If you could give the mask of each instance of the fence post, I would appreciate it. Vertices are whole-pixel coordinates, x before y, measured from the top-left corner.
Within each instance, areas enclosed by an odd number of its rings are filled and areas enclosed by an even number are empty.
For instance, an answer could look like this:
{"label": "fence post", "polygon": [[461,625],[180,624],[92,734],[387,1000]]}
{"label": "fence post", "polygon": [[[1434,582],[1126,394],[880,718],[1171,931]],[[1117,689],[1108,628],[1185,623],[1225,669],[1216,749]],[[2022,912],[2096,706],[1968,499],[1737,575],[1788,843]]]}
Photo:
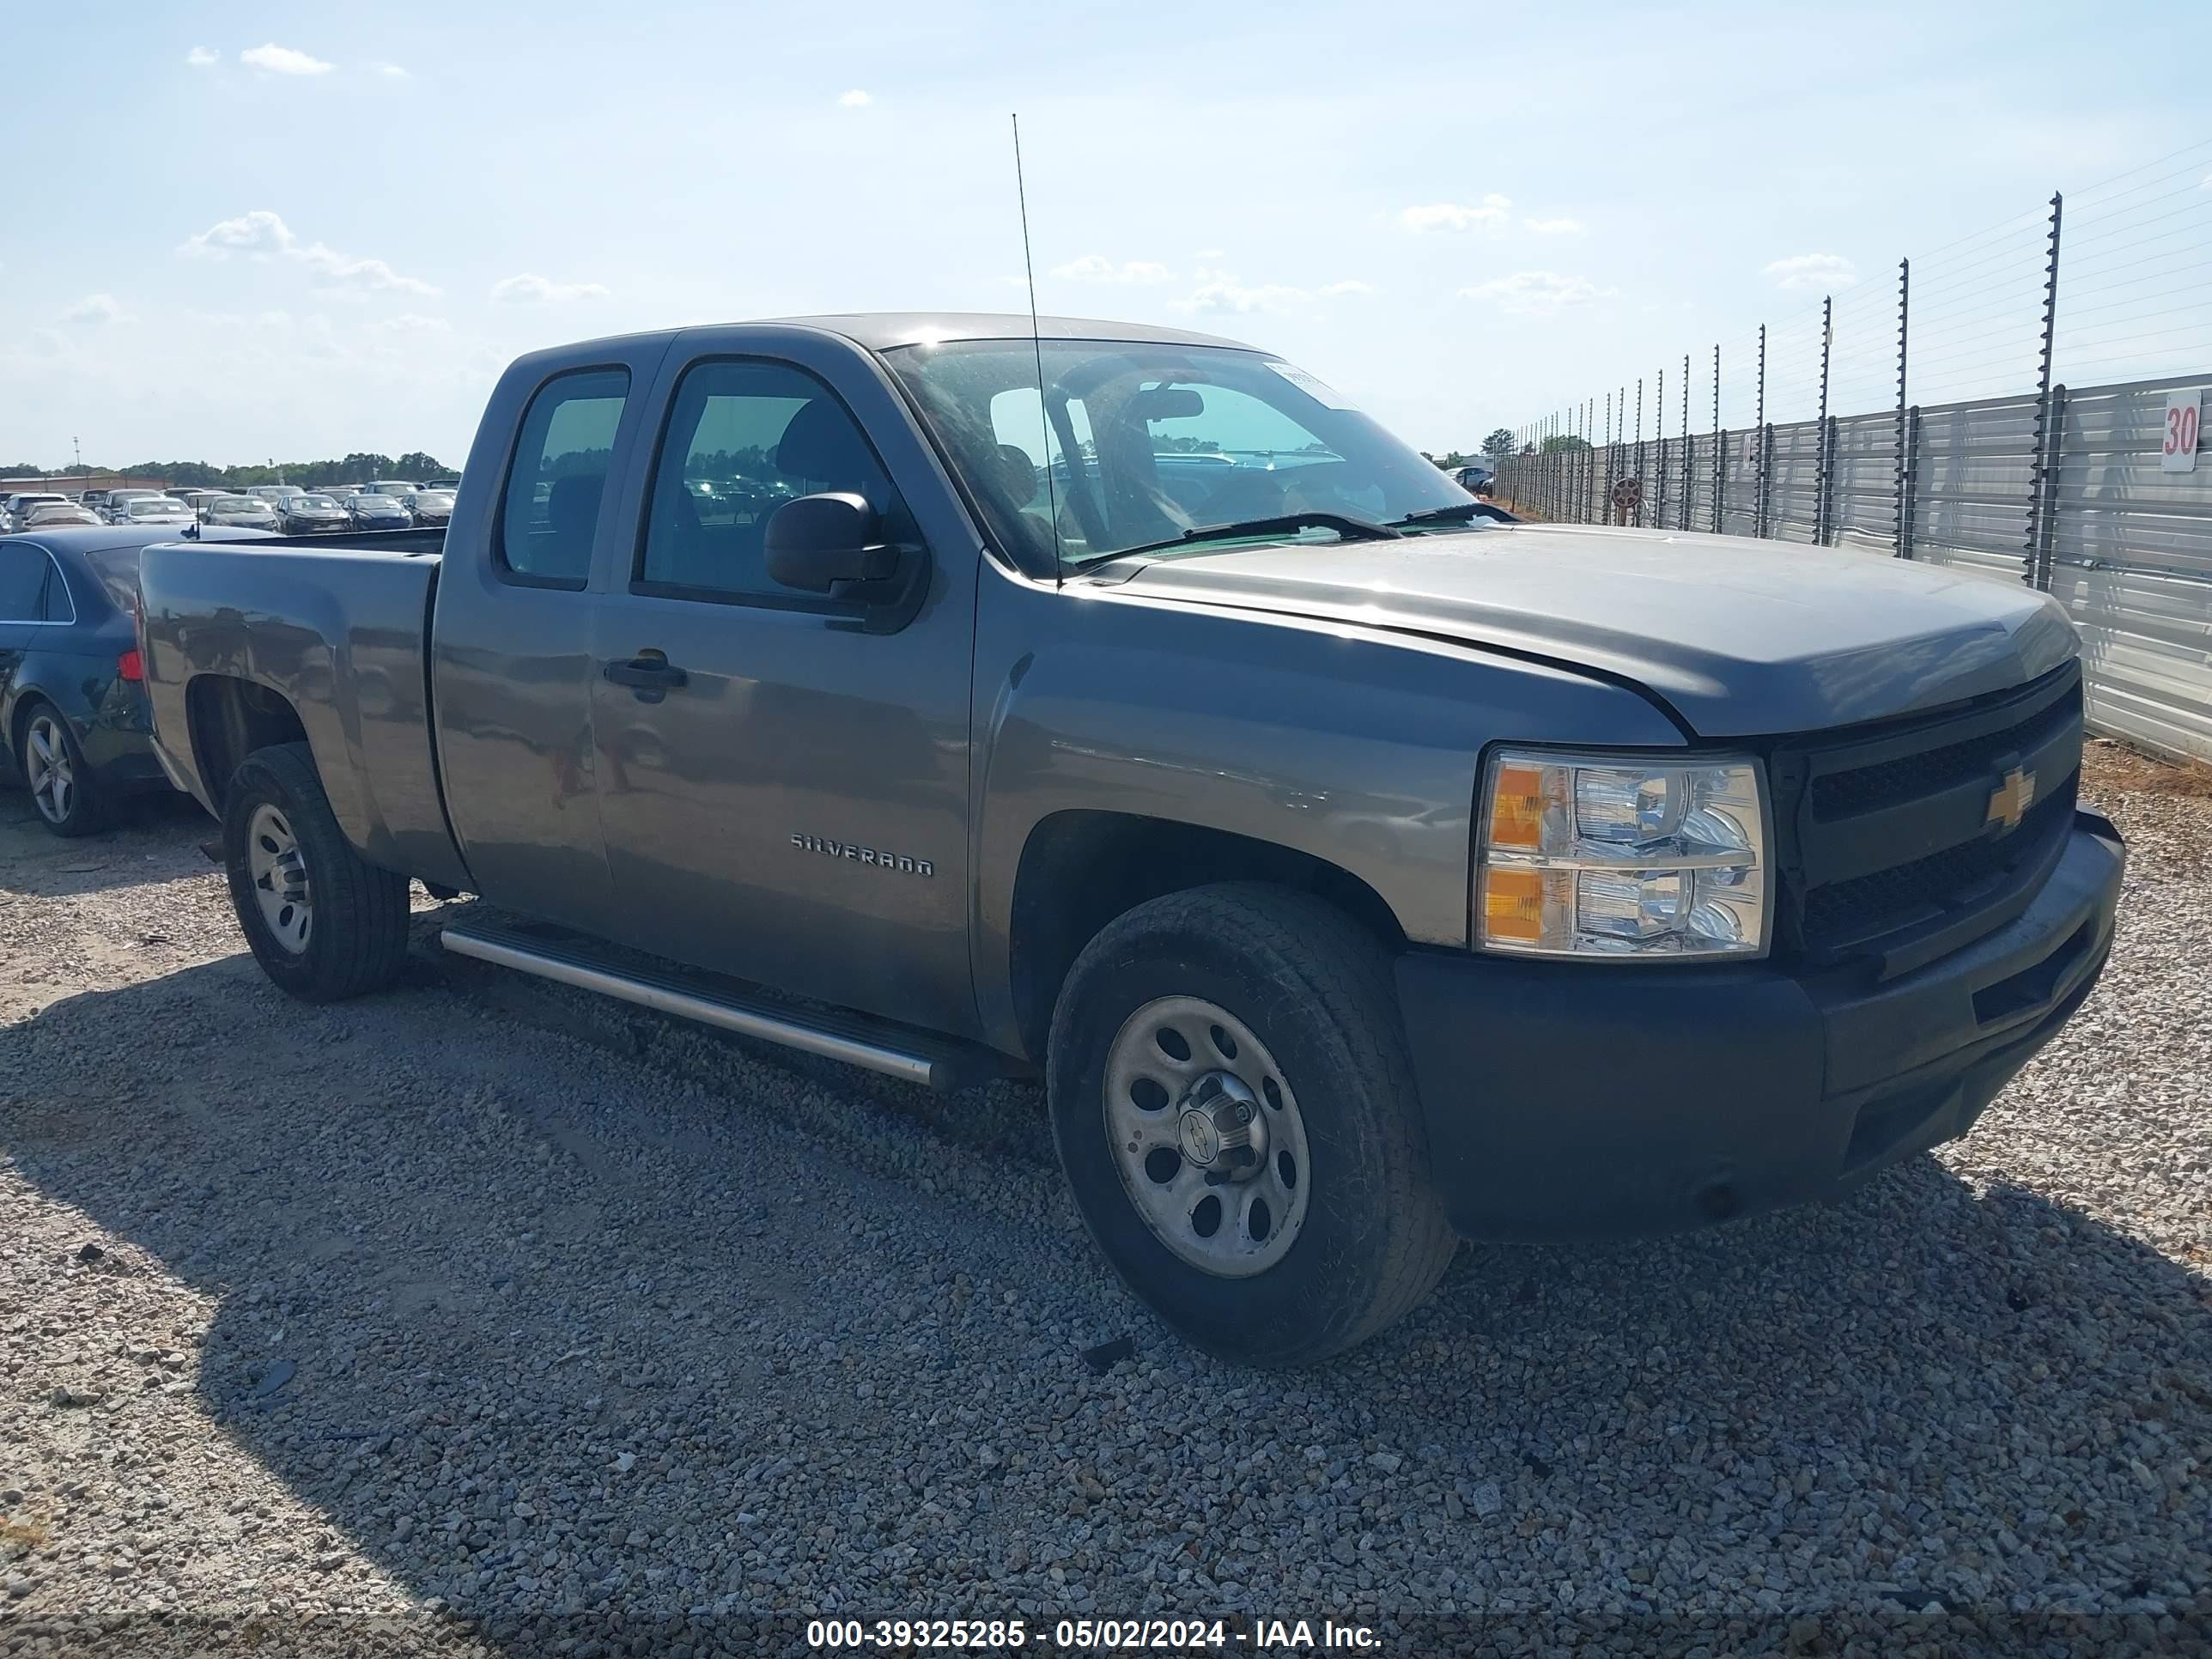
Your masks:
{"label": "fence post", "polygon": [[1722,533],[1724,526],[1723,498],[1725,471],[1726,435],[1721,427],[1721,347],[1717,342],[1714,348],[1713,396],[1713,429],[1715,435],[1713,466],[1713,505],[1711,529],[1714,534]]}
{"label": "fence post", "polygon": [[1665,527],[1666,520],[1668,472],[1663,426],[1666,404],[1664,385],[1664,368],[1657,372],[1655,392],[1654,414],[1656,468],[1658,477],[1652,521],[1655,527]]}
{"label": "fence post", "polygon": [[1913,556],[1912,528],[1917,511],[1917,480],[1921,446],[1922,417],[1918,406],[1913,406],[1909,411],[1905,434],[1899,507],[1899,538],[1897,556],[1910,561]]}
{"label": "fence post", "polygon": [[1822,481],[1821,497],[1816,511],[1826,538],[1820,545],[1833,545],[1838,533],[1834,502],[1837,469],[1834,464],[1839,431],[1839,417],[1831,416],[1824,422],[1822,434],[1824,447],[1831,460]]}
{"label": "fence post", "polygon": [[1712,469],[1714,504],[1712,516],[1712,533],[1718,535],[1725,532],[1725,492],[1726,465],[1729,433],[1716,425],[1715,431]]}
{"label": "fence post", "polygon": [[1893,444],[1894,491],[1893,504],[1894,526],[1893,556],[1905,558],[1908,541],[1905,518],[1907,458],[1906,452],[1908,338],[1910,277],[1910,258],[1899,259],[1898,362],[1898,392]]}
{"label": "fence post", "polygon": [[1676,527],[1686,530],[1689,527],[1692,496],[1693,492],[1692,451],[1689,431],[1691,357],[1686,352],[1683,359],[1681,401],[1682,485],[1677,512]]}
{"label": "fence post", "polygon": [[2047,588],[2047,573],[2043,567],[2040,553],[2046,447],[2051,438],[2051,418],[2052,363],[2063,217],[2063,194],[2056,191],[2051,198],[2043,325],[2024,560],[2024,583],[2040,591]]}
{"label": "fence post", "polygon": [[1763,323],[1759,327],[1757,377],[1757,399],[1758,461],[1754,496],[1754,536],[1760,538],[1766,536],[1771,439],[1771,427],[1765,421],[1767,328]]}
{"label": "fence post", "polygon": [[1816,428],[1816,487],[1814,509],[1814,544],[1827,545],[1827,519],[1828,481],[1831,467],[1828,411],[1832,325],[1832,296],[1824,296],[1818,424]]}
{"label": "fence post", "polygon": [[1644,522],[1644,506],[1643,479],[1647,469],[1644,434],[1643,406],[1644,381],[1640,377],[1637,384],[1636,414],[1637,442],[1636,447],[1636,473],[1639,486],[1634,520],[1637,526],[1641,527]]}
{"label": "fence post", "polygon": [[2042,497],[2039,507],[2037,589],[2048,593],[2051,590],[2059,500],[2059,482],[2069,389],[2062,383],[2052,387],[2051,397],[2051,434],[2045,453]]}

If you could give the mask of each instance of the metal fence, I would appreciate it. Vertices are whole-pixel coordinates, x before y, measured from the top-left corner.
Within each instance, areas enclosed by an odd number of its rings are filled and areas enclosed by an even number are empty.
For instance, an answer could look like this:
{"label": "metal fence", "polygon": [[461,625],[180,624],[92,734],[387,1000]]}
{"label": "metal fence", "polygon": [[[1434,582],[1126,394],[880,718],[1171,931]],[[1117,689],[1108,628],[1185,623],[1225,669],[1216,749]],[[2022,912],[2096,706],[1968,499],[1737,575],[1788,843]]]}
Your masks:
{"label": "metal fence", "polygon": [[[2212,760],[2212,464],[2200,428],[2212,380],[2212,144],[2198,146],[2081,193],[2069,246],[2064,202],[1943,249],[1918,272],[1901,260],[1893,292],[1859,289],[1757,335],[1743,370],[1723,382],[1726,353],[1712,348],[1708,383],[1692,399],[1696,356],[1522,428],[1497,473],[1500,497],[1548,520],[1635,524],[1829,546],[1941,565],[1972,578],[2025,582],[2063,603],[2081,631],[2092,726],[2160,752]],[[1956,394],[1939,403],[1908,401],[1917,389]],[[1646,436],[1646,379],[1655,394]]]}

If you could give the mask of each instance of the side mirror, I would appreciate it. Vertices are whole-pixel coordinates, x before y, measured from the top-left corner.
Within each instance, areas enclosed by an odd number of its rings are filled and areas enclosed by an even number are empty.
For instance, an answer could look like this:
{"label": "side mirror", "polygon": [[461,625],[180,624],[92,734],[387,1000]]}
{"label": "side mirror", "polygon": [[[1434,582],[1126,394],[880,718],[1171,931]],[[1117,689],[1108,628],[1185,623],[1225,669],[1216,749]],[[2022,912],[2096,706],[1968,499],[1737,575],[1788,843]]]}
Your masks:
{"label": "side mirror", "polygon": [[815,593],[834,594],[845,585],[885,581],[898,572],[900,549],[880,541],[881,526],[878,516],[862,496],[848,491],[807,495],[785,502],[768,519],[763,543],[768,574],[781,585]]}

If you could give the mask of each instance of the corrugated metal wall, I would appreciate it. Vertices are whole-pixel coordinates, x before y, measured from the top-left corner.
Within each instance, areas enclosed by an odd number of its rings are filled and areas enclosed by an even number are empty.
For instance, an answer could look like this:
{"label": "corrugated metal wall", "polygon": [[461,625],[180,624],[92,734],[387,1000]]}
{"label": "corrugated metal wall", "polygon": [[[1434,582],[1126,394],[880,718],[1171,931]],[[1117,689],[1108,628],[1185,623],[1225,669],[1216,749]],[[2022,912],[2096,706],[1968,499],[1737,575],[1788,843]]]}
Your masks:
{"label": "corrugated metal wall", "polygon": [[[1898,550],[1899,494],[1907,501],[1905,556],[1983,579],[2019,583],[2037,574],[2027,549],[2039,398],[2030,394],[1917,409],[1908,414],[1902,469],[1896,410],[1833,419],[1826,442],[1817,421],[1740,431],[1508,459],[1499,470],[1499,494],[1551,518],[1607,523],[1611,484],[1634,477],[1644,489],[1633,523],[1708,531],[1714,526],[1717,443],[1719,523],[1725,534],[1757,534],[1764,482],[1765,534],[1780,542],[1825,544],[1887,556]],[[2159,752],[2212,759],[2212,453],[2201,447],[2195,471],[2164,471],[2160,462],[2168,393],[2212,386],[2208,376],[2053,392],[2053,476],[2046,484],[2047,585],[2081,630],[2092,726]]]}

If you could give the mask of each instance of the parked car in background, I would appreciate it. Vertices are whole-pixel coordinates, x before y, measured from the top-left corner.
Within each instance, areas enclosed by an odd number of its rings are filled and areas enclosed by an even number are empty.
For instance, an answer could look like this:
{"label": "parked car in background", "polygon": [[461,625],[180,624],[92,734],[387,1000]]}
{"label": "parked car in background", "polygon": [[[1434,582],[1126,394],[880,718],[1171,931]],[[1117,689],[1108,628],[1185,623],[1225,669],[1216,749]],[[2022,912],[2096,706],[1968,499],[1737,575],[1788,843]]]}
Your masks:
{"label": "parked car in background", "polygon": [[163,492],[156,489],[143,488],[112,489],[107,492],[102,512],[106,522],[118,523],[125,522],[125,510],[129,502],[135,500],[162,498]]}
{"label": "parked car in background", "polygon": [[66,495],[53,492],[17,492],[9,495],[0,506],[0,533],[16,528],[28,507],[35,503],[68,502]]}
{"label": "parked car in background", "polygon": [[375,480],[363,486],[369,492],[389,495],[396,499],[414,492],[422,486],[415,482],[401,480]]}
{"label": "parked car in background", "polygon": [[106,489],[88,489],[77,497],[79,504],[97,513],[105,513],[109,491]]}
{"label": "parked car in background", "polygon": [[26,509],[21,526],[23,529],[70,525],[97,525],[105,521],[98,513],[77,504],[64,501],[34,502]]}
{"label": "parked car in background", "polygon": [[272,502],[255,495],[220,495],[201,508],[201,521],[209,526],[261,530],[274,532],[281,529],[281,517]]}
{"label": "parked car in background", "polygon": [[190,525],[195,521],[198,514],[191,505],[167,495],[150,497],[135,498],[125,503],[121,516],[115,522],[133,526]]}
{"label": "parked car in background", "polygon": [[280,523],[286,534],[307,534],[331,532],[343,532],[350,527],[350,520],[344,508],[334,498],[324,494],[305,493],[289,497],[279,508]]}
{"label": "parked car in background", "polygon": [[386,530],[406,528],[414,522],[408,510],[398,499],[362,490],[348,496],[343,504],[353,527],[361,530]]}
{"label": "parked car in background", "polygon": [[398,497],[399,504],[406,509],[414,525],[442,527],[450,522],[455,497],[448,492],[424,489],[412,491]]}
{"label": "parked car in background", "polygon": [[456,476],[424,480],[422,487],[428,489],[439,490],[451,493],[458,490],[462,480]]}
{"label": "parked car in background", "polygon": [[[167,524],[113,527],[95,521],[90,526],[48,528],[0,538],[0,762],[24,782],[42,824],[57,836],[80,836],[100,828],[118,799],[136,792],[166,790],[168,781],[155,757],[132,618],[139,555],[144,545],[175,533]],[[244,532],[220,532],[216,539],[240,539]]]}

